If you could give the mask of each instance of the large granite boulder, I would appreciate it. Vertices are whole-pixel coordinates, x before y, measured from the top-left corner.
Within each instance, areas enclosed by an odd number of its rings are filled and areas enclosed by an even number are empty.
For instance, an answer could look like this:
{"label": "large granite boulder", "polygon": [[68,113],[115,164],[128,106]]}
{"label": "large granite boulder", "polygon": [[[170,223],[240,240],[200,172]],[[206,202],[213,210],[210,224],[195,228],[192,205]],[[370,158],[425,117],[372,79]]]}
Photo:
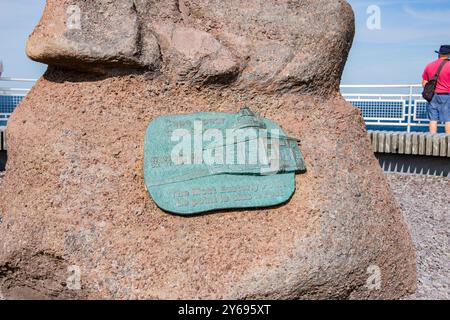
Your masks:
{"label": "large granite boulder", "polygon": [[[345,1],[313,0],[292,1],[146,0],[96,1],[95,6],[80,0],[48,0],[43,18],[29,39],[27,51],[31,58],[49,64],[49,68],[14,113],[8,125],[8,157],[7,172],[0,190],[0,290],[5,298],[291,298],[351,298],[398,298],[414,290],[416,281],[415,254],[406,225],[371,149],[360,113],[339,96],[338,86],[354,33],[354,20],[351,8]],[[308,169],[307,173],[296,176],[296,192],[288,203],[273,208],[227,211],[187,218],[167,214],[159,209],[145,190],[143,179],[143,139],[148,122],[160,115],[207,111],[235,112],[246,104],[277,123],[289,134],[299,138]],[[68,28],[68,9],[68,5],[79,5],[80,29]]]}

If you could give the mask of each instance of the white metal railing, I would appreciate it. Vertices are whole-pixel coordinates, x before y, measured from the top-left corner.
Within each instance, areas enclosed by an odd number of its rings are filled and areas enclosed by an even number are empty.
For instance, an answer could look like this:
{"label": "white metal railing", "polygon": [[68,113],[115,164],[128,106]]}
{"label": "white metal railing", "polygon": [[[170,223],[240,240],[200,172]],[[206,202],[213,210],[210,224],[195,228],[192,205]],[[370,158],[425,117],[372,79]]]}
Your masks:
{"label": "white metal railing", "polygon": [[[429,122],[426,111],[427,103],[422,97],[421,93],[422,89],[422,85],[418,84],[402,85],[391,84],[393,85],[341,85],[341,92],[345,99],[361,110],[367,126],[379,126],[406,127],[407,132],[411,132],[413,127],[421,127],[428,126]],[[386,93],[386,91],[396,91],[391,93]]]}
{"label": "white metal railing", "polygon": [[[29,92],[30,88],[24,86],[30,86],[28,85],[33,84],[37,81],[36,79],[18,78],[4,77],[0,77],[0,96],[24,96]],[[13,87],[9,83],[13,83],[14,86],[16,86],[20,85],[20,87]]]}
{"label": "white metal railing", "polygon": [[0,129],[3,130],[11,114],[14,109],[26,95],[29,92],[30,88],[36,81],[35,79],[15,78],[4,77],[0,77]]}
{"label": "white metal railing", "polygon": [[0,121],[7,121],[11,115],[11,113],[0,113]]}
{"label": "white metal railing", "polygon": [[23,82],[29,82],[34,83],[38,80],[37,79],[23,78],[18,78],[4,77],[0,77],[0,81],[6,81]]}
{"label": "white metal railing", "polygon": [[[348,101],[361,110],[365,121],[368,126],[393,127],[405,127],[409,133],[413,127],[419,127],[428,126],[428,121],[426,111],[426,102],[421,95],[422,86],[419,84],[391,84],[387,85],[340,85],[342,96]],[[36,79],[12,78],[5,78],[0,78],[0,96],[9,97],[8,102],[10,104],[18,103],[28,92],[29,88],[23,87],[34,83]],[[11,105],[5,107],[0,104],[0,114],[6,114]],[[17,87],[4,86],[5,83],[14,83]]]}

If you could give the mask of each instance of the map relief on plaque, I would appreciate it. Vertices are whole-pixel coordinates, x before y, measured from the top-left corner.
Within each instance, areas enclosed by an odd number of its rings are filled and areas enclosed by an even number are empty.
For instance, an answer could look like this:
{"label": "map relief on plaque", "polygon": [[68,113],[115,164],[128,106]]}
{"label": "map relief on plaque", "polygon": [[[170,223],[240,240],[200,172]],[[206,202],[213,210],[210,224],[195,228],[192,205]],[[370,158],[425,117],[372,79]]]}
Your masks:
{"label": "map relief on plaque", "polygon": [[147,190],[158,206],[167,212],[184,215],[196,214],[223,209],[253,208],[274,206],[287,202],[295,191],[295,174],[306,170],[304,160],[298,145],[298,140],[288,136],[276,123],[258,116],[245,106],[237,114],[211,112],[161,116],[155,119],[150,123],[145,136],[144,147],[144,179]]}

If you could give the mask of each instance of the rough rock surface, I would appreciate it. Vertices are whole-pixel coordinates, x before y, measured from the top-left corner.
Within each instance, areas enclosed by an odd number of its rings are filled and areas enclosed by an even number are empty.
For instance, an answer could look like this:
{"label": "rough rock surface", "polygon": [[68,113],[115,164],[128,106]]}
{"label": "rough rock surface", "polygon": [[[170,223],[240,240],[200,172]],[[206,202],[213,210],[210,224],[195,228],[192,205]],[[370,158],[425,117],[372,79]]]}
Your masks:
{"label": "rough rock surface", "polygon": [[[0,243],[0,288],[4,296],[71,298],[397,298],[414,291],[416,282],[415,254],[407,228],[380,168],[372,153],[360,113],[338,95],[338,85],[354,32],[353,13],[345,1],[236,1],[201,0],[179,1],[136,1],[130,6],[129,1],[102,1],[95,13],[86,7],[86,34],[77,38],[63,31],[64,1],[49,0],[44,17],[28,43],[29,56],[52,65],[16,110],[8,125],[8,167],[0,192]],[[281,125],[289,135],[299,137],[309,172],[296,176],[297,192],[287,204],[274,208],[222,212],[188,218],[169,215],[159,210],[145,190],[143,180],[143,136],[149,122],[158,115],[205,111],[235,112],[245,104]],[[135,33],[114,27],[114,9],[123,10],[124,19],[138,22],[136,51],[123,32]],[[63,271],[75,265],[81,269],[81,290],[69,290]],[[378,291],[367,285],[373,265],[381,269],[381,286]],[[143,44],[156,37],[160,57],[152,61]],[[104,36],[91,30],[89,17],[103,14],[97,30],[112,28]],[[104,75],[68,70],[80,68]],[[104,52],[101,48],[106,43],[116,44]]]}
{"label": "rough rock surface", "polygon": [[[331,93],[338,89],[339,81],[353,37],[354,28],[351,7],[344,1],[305,0],[301,1],[284,0],[280,1],[202,0],[168,0],[164,1],[146,0],[100,0],[93,3],[82,0],[48,0],[42,20],[31,35],[27,47],[27,53],[32,59],[52,65],[78,70],[87,70],[99,73],[116,74],[125,68],[129,73],[132,68],[163,74],[172,80],[213,85],[235,83],[245,90],[250,86],[270,91],[291,91]],[[74,12],[67,9],[74,5],[79,5],[80,29],[74,28]]]}

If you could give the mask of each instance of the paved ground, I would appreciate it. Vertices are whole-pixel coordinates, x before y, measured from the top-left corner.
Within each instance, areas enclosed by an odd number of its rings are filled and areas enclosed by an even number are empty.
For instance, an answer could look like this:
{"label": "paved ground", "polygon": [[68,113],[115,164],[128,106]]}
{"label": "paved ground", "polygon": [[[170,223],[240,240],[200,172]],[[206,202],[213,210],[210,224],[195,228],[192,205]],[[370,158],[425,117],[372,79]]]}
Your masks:
{"label": "paved ground", "polygon": [[[418,261],[418,288],[417,293],[407,299],[450,299],[450,179],[446,178],[395,174],[388,174],[387,176],[393,191],[401,207],[411,231],[413,240],[417,249]],[[0,183],[3,175],[0,171]]]}
{"label": "paved ground", "polygon": [[392,174],[387,175],[394,193],[401,207],[411,231],[412,237],[417,250],[418,260],[418,291],[409,299],[450,299],[450,179],[446,178]]}

